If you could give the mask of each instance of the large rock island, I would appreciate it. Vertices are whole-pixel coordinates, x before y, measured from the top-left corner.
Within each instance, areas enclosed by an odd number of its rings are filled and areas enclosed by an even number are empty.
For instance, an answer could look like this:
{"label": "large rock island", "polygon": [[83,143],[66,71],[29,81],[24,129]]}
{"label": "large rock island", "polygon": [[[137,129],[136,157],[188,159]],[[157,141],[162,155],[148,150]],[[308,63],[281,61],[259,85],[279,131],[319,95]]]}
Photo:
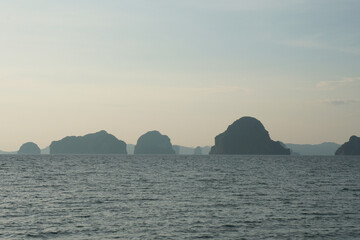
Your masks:
{"label": "large rock island", "polygon": [[242,117],[229,126],[226,131],[222,133],[215,137],[215,145],[211,149],[210,154],[240,154],[273,155],[290,155],[290,150],[282,146],[280,142],[276,142],[271,139],[268,133],[260,121],[252,117]]}
{"label": "large rock island", "polygon": [[175,152],[172,145],[169,137],[165,135],[162,135],[160,132],[156,131],[149,131],[143,135],[139,138],[135,147],[134,154],[175,154]]}
{"label": "large rock island", "polygon": [[36,155],[41,154],[41,151],[37,144],[36,144],[32,142],[28,142],[24,144],[20,147],[20,148],[17,153],[20,154],[32,154]]}
{"label": "large rock island", "polygon": [[335,153],[335,155],[360,155],[360,137],[355,136],[351,136],[348,142],[344,143],[343,145],[339,147]]}
{"label": "large rock island", "polygon": [[126,142],[119,140],[114,136],[110,134],[103,130],[96,133],[88,134],[84,136],[70,136],[66,137],[61,140],[57,141],[53,141],[50,146],[50,154],[126,154]]}

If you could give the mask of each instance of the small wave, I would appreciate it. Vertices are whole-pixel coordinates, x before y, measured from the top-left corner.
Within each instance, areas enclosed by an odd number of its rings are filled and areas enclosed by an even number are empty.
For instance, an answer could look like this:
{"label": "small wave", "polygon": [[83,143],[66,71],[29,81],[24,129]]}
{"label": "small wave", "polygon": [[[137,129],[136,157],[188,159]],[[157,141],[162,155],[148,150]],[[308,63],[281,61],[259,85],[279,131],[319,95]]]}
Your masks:
{"label": "small wave", "polygon": [[360,192],[360,189],[355,189],[347,188],[343,188],[342,191],[346,191],[355,192]]}

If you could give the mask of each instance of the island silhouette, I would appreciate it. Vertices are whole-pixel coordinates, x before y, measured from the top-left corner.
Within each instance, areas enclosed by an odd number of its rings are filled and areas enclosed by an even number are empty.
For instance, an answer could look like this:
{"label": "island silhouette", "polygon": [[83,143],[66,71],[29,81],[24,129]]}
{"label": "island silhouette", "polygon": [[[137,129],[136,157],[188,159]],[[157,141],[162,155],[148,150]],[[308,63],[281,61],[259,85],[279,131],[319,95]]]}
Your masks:
{"label": "island silhouette", "polygon": [[160,132],[155,130],[147,132],[138,138],[136,145],[128,144],[103,130],[81,136],[67,136],[60,140],[54,141],[46,148],[40,149],[36,143],[32,142],[24,143],[17,152],[8,152],[0,151],[0,154],[100,154],[184,154],[188,155],[227,154],[233,154],[238,155],[242,154],[271,155],[353,155],[360,155],[360,138],[356,136],[351,136],[349,141],[340,146],[339,144],[330,142],[325,142],[321,144],[293,144],[289,143],[285,144],[279,141],[273,141],[270,137],[269,133],[258,119],[249,116],[245,116],[235,121],[222,133],[215,136],[215,145],[211,147],[207,146],[202,147],[198,146],[194,148],[177,145],[172,145],[170,138],[166,135],[162,135]]}
{"label": "island silhouette", "polygon": [[175,154],[175,152],[171,143],[171,141],[169,137],[165,135],[163,135],[158,131],[149,131],[143,135],[139,138],[135,147],[134,154]]}
{"label": "island silhouette", "polygon": [[255,118],[246,116],[239,119],[229,126],[226,131],[220,134],[215,137],[215,145],[211,149],[210,154],[242,154],[271,155],[290,155],[290,150],[282,146],[281,142],[276,142],[271,139],[268,132],[260,121]]}
{"label": "island silhouette", "polygon": [[126,154],[126,143],[118,139],[114,136],[103,130],[101,131],[83,136],[70,136],[66,137],[61,140],[57,141],[53,141],[50,145],[50,154]]}
{"label": "island silhouette", "polygon": [[345,143],[341,146],[339,148],[335,153],[335,155],[360,155],[360,137],[355,136],[351,136],[348,142]]}
{"label": "island silhouette", "polygon": [[29,154],[34,155],[41,154],[41,151],[37,144],[36,144],[33,142],[26,142],[28,143],[24,143],[20,148],[17,153],[20,154],[24,154],[31,155]]}

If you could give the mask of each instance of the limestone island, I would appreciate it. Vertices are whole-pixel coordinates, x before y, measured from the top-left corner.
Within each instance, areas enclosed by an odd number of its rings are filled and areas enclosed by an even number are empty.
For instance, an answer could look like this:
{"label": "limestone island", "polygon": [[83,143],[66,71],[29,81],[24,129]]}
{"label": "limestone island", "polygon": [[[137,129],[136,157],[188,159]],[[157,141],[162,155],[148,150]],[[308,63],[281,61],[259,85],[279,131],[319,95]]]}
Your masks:
{"label": "limestone island", "polygon": [[20,148],[17,153],[19,154],[36,155],[41,154],[41,151],[37,144],[36,144],[32,142],[26,142],[28,143],[24,143]]}
{"label": "limestone island", "polygon": [[335,153],[335,155],[360,155],[360,137],[355,136],[351,136],[348,142],[345,143],[339,147]]}
{"label": "limestone island", "polygon": [[260,155],[290,155],[290,150],[282,146],[280,142],[276,142],[271,139],[268,132],[260,121],[252,117],[242,117],[229,126],[226,131],[222,133],[215,137],[215,145],[211,149],[210,154],[229,154]]}
{"label": "limestone island", "polygon": [[169,137],[165,135],[162,135],[160,132],[156,131],[149,131],[143,135],[139,138],[135,147],[134,154],[175,154],[175,152],[172,145]]}
{"label": "limestone island", "polygon": [[118,139],[114,136],[103,130],[101,131],[83,136],[70,136],[66,137],[61,140],[57,141],[53,141],[50,146],[50,154],[127,154],[126,147],[126,143]]}

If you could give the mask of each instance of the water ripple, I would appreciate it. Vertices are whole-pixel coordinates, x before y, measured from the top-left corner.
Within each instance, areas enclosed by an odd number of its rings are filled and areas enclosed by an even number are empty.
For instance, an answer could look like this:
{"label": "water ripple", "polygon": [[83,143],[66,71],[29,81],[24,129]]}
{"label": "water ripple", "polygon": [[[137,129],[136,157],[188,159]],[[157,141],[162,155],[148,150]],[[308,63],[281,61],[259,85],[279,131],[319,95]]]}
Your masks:
{"label": "water ripple", "polygon": [[121,156],[81,155],[67,156],[55,155],[31,156],[1,155],[0,160],[0,239],[7,239],[357,239],[360,235],[360,200],[360,159],[356,157],[245,156]]}

